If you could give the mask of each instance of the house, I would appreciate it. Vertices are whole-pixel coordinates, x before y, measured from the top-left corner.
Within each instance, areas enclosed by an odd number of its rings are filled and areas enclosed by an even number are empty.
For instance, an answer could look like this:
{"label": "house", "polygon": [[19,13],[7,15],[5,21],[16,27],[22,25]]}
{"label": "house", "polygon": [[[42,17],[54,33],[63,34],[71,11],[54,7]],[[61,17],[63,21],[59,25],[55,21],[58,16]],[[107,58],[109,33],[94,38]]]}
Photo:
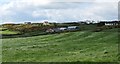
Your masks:
{"label": "house", "polygon": [[105,25],[108,26],[117,26],[118,24],[118,22],[117,21],[114,21],[110,22],[105,22]]}
{"label": "house", "polygon": [[49,25],[51,24],[47,21],[45,21],[44,20],[43,25]]}
{"label": "house", "polygon": [[33,24],[30,22],[26,22],[23,24]]}
{"label": "house", "polygon": [[103,21],[101,22],[100,22],[96,25],[101,26],[105,26],[103,25],[108,26],[118,26],[119,25],[119,21],[112,21],[106,22],[108,21]]}

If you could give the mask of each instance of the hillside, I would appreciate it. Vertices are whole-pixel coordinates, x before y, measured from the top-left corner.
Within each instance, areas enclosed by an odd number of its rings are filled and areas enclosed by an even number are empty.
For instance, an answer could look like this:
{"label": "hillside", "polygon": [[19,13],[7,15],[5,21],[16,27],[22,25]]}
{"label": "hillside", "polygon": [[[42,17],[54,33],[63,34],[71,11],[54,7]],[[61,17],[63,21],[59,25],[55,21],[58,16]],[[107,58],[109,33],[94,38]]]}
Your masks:
{"label": "hillside", "polygon": [[112,62],[117,61],[118,51],[118,33],[116,32],[107,32],[109,31],[103,32],[93,32],[83,31],[80,31],[76,32],[72,32],[57,34],[46,35],[30,37],[22,38],[16,38],[4,39],[2,40],[3,46],[3,61],[6,62],[31,62],[29,61],[36,62],[70,62],[74,61],[89,62],[87,61],[94,62]]}

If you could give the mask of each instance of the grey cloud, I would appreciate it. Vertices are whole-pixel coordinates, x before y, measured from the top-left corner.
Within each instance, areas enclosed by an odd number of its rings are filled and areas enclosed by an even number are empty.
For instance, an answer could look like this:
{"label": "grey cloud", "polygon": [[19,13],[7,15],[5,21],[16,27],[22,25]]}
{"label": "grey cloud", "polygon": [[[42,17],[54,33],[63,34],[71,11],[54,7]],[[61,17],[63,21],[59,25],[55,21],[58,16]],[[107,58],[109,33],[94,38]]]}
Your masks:
{"label": "grey cloud", "polygon": [[111,5],[116,3],[109,3],[109,6],[108,3],[100,3],[100,4],[93,2],[68,2],[70,3],[66,2],[52,2],[52,3],[44,5],[41,5],[35,6],[31,4],[30,5],[25,3],[24,4],[18,3],[19,4],[14,4],[14,6],[8,8],[7,11],[9,10],[11,14],[7,14],[7,15],[1,17],[5,20],[3,21],[5,21],[9,20],[17,22],[24,21],[22,22],[27,21],[33,21],[46,20],[61,21],[75,21],[88,19],[99,20],[103,19],[104,21],[104,19],[107,20],[117,19],[116,13],[117,9],[112,7],[117,5]]}

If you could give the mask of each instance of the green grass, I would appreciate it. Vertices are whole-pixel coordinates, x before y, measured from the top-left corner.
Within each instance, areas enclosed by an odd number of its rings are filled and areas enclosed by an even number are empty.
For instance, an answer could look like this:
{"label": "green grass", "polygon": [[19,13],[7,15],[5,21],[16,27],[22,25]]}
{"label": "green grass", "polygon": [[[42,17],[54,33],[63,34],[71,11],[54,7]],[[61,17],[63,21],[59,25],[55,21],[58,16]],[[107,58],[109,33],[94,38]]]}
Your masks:
{"label": "green grass", "polygon": [[94,25],[80,25],[80,29],[83,30],[92,30],[96,28],[98,26]]}
{"label": "green grass", "polygon": [[118,33],[116,32],[93,32],[83,31],[79,31],[77,32],[72,32],[57,34],[46,35],[30,37],[22,38],[18,38],[2,39],[3,51],[2,49],[3,58],[3,62],[74,62],[78,61],[83,62],[114,62],[119,60],[117,60],[118,54]]}
{"label": "green grass", "polygon": [[7,35],[12,34],[18,34],[19,32],[6,30],[4,31],[0,31],[0,34],[9,34]]}
{"label": "green grass", "polygon": [[6,28],[1,28],[0,26],[0,31],[3,31],[8,29]]}

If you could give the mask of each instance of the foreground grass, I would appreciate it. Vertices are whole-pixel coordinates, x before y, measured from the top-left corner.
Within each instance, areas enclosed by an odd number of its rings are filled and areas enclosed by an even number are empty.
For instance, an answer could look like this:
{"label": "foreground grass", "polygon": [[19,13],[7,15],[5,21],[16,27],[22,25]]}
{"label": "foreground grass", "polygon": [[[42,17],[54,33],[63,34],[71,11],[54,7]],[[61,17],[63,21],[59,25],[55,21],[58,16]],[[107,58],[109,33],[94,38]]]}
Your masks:
{"label": "foreground grass", "polygon": [[5,39],[1,40],[3,41],[3,62],[69,62],[78,61],[89,62],[87,61],[94,62],[113,62],[117,61],[118,51],[118,36],[117,38],[118,33],[116,32],[94,32],[83,31],[79,32],[72,32],[57,34],[47,35],[31,37],[23,38],[19,38]]}
{"label": "foreground grass", "polygon": [[4,31],[0,31],[0,34],[4,34],[8,35],[13,34],[18,34],[19,32],[12,31],[6,30]]}

